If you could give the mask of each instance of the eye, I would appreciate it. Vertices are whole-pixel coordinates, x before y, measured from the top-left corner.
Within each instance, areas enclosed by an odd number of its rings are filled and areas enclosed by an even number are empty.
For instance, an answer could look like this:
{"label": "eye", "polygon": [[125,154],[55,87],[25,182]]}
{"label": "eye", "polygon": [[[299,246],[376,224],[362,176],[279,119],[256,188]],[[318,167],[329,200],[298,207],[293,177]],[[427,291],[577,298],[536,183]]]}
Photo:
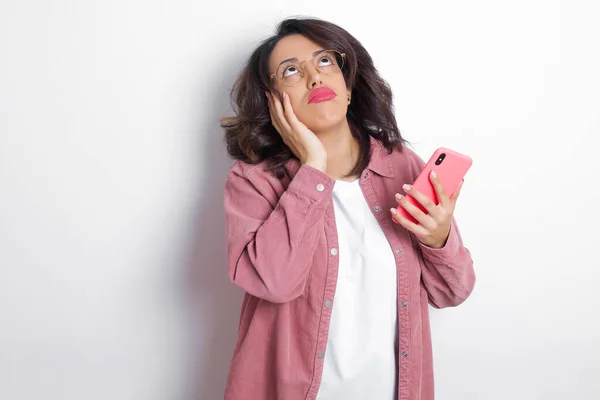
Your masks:
{"label": "eye", "polygon": [[323,55],[319,60],[319,66],[326,66],[333,65],[334,63],[334,62],[331,55]]}
{"label": "eye", "polygon": [[283,71],[283,76],[284,78],[292,76],[300,72],[296,65],[290,65],[286,67],[285,67]]}

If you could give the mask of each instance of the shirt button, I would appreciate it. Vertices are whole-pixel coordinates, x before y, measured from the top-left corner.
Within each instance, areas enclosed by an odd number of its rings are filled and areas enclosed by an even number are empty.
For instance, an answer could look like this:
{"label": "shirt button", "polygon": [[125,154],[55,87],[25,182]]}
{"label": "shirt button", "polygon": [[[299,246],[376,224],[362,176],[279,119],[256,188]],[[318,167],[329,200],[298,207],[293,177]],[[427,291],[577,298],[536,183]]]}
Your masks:
{"label": "shirt button", "polygon": [[337,248],[334,247],[333,249],[332,247],[330,251],[331,255],[335,256],[339,253],[338,252]]}
{"label": "shirt button", "polygon": [[398,254],[402,253],[402,249],[400,248],[398,248],[394,251]]}
{"label": "shirt button", "polygon": [[332,301],[330,300],[326,300],[325,303],[325,307],[327,308],[331,308],[332,306]]}
{"label": "shirt button", "polygon": [[403,358],[407,358],[408,357],[408,353],[406,352],[402,352],[402,356]]}
{"label": "shirt button", "polygon": [[318,356],[319,359],[323,359],[325,357],[325,353],[324,352],[320,352],[318,355]]}
{"label": "shirt button", "polygon": [[380,212],[381,208],[379,206],[375,206],[374,209],[376,212]]}
{"label": "shirt button", "polygon": [[368,178],[369,174],[370,173],[366,172],[363,177],[364,177],[364,179]]}
{"label": "shirt button", "polygon": [[404,309],[405,308],[407,307],[407,303],[406,302],[402,302],[401,305]]}
{"label": "shirt button", "polygon": [[319,184],[316,185],[316,190],[320,192],[322,192],[324,189],[325,188],[324,185],[319,183]]}

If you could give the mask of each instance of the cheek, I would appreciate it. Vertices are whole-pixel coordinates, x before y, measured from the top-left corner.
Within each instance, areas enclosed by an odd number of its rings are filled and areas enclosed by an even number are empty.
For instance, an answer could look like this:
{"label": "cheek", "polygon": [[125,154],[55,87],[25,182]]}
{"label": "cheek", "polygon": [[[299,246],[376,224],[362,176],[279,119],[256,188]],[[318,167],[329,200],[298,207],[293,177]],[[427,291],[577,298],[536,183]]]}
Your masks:
{"label": "cheek", "polygon": [[292,89],[294,88],[283,88],[282,93],[284,90],[289,97],[291,105],[294,110],[299,110],[303,107],[304,99],[304,92],[300,92],[300,91],[297,92]]}
{"label": "cheek", "polygon": [[333,84],[335,85],[336,89],[336,91],[340,91],[338,92],[346,94],[348,88],[347,87],[346,82],[343,76],[344,75],[340,73],[335,75],[335,79]]}

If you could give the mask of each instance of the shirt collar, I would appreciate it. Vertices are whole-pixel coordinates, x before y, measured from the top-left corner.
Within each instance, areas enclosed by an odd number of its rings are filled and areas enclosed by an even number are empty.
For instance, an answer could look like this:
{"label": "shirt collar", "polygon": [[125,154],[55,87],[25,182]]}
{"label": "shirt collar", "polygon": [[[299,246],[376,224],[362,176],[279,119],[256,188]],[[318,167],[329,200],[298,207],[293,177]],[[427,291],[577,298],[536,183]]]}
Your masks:
{"label": "shirt collar", "polygon": [[387,149],[377,140],[370,136],[371,148],[372,148],[370,161],[367,168],[376,173],[380,175],[385,177],[392,178],[395,176],[391,161],[391,155]]}

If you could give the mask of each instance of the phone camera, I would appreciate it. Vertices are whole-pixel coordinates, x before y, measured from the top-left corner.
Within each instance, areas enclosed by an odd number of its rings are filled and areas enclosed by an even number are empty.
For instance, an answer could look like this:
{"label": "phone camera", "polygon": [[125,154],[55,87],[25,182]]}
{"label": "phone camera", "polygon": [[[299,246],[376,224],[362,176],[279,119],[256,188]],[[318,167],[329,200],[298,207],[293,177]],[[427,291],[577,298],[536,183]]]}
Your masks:
{"label": "phone camera", "polygon": [[435,162],[435,165],[440,165],[443,161],[445,159],[446,155],[445,153],[442,153],[437,159]]}

